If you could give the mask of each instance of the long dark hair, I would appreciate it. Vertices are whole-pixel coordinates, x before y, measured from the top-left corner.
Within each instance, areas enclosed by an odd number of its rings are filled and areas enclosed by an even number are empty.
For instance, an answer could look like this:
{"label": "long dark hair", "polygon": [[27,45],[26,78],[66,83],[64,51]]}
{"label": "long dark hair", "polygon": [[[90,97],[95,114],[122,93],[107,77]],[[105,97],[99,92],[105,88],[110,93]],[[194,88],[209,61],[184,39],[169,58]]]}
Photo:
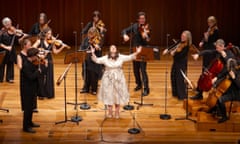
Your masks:
{"label": "long dark hair", "polygon": [[[118,48],[114,45],[111,45],[109,48],[108,57],[109,60],[110,58],[114,60],[116,60],[119,56],[119,52]],[[111,55],[111,51],[110,50],[112,46],[114,46],[116,49],[117,50],[115,56],[113,58]]]}

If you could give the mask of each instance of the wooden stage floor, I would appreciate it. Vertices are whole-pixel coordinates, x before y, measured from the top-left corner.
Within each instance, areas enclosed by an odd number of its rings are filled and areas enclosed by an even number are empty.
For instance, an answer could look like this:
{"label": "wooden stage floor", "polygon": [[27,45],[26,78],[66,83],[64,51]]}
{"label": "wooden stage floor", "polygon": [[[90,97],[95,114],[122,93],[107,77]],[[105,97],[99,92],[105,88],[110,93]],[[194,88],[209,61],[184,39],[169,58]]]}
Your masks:
{"label": "wooden stage floor", "polygon": [[[135,110],[131,111],[126,111],[122,109],[120,115],[120,119],[105,119],[105,114],[104,105],[97,101],[97,97],[93,95],[86,95],[78,93],[83,85],[81,74],[81,65],[78,65],[78,76],[77,80],[78,84],[77,89],[78,90],[77,97],[79,103],[83,103],[86,96],[87,101],[92,107],[88,110],[82,110],[78,107],[78,114],[84,119],[79,124],[69,121],[55,126],[55,122],[64,120],[64,87],[63,83],[59,86],[55,85],[55,90],[56,94],[54,99],[38,100],[38,107],[39,113],[34,113],[33,120],[42,127],[34,129],[38,132],[35,134],[30,134],[22,132],[22,112],[20,108],[19,83],[19,71],[15,65],[15,84],[10,84],[5,82],[0,84],[0,96],[6,94],[1,107],[10,109],[9,113],[0,111],[0,117],[3,121],[0,125],[0,143],[8,144],[12,143],[19,144],[28,144],[73,143],[89,143],[93,144],[98,143],[161,143],[165,144],[172,143],[211,143],[220,143],[233,144],[237,143],[240,138],[240,132],[201,132],[197,131],[195,123],[187,120],[175,120],[175,118],[185,117],[185,111],[183,108],[183,101],[179,101],[171,96],[170,77],[170,72],[172,61],[171,56],[161,56],[161,60],[148,62],[148,71],[151,91],[149,96],[144,97],[144,103],[152,103],[154,106],[146,106],[136,109],[137,105],[135,105]],[[72,65],[67,77],[67,102],[74,102],[75,94],[75,82],[74,65]],[[195,84],[201,71],[201,61],[194,61],[189,57],[188,76]],[[54,57],[55,77],[55,82],[67,66],[63,64],[64,56],[65,52]],[[131,105],[135,101],[140,101],[140,92],[134,92],[133,89],[135,86],[133,74],[131,69],[130,90],[131,97],[130,99]],[[167,67],[167,113],[173,117],[169,120],[161,120],[158,114],[165,114],[164,106],[165,102],[165,83],[166,65]],[[133,114],[136,118],[135,127],[140,128],[141,132],[135,135],[128,134],[128,129],[133,127]],[[72,116],[77,115],[73,105],[67,105],[67,118],[70,120]],[[128,72],[128,63],[125,63],[123,68],[127,80]],[[191,95],[195,93],[190,92]]]}

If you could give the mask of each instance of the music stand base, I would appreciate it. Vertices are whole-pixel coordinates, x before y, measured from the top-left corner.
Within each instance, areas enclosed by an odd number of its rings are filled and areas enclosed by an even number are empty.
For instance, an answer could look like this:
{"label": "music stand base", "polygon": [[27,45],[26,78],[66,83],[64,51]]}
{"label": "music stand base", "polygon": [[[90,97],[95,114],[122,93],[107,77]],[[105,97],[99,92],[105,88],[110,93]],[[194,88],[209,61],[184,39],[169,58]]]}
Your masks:
{"label": "music stand base", "polygon": [[55,125],[65,123],[69,121],[74,122],[71,120],[65,120],[63,121],[55,122]]}
{"label": "music stand base", "polygon": [[160,119],[164,120],[168,120],[171,119],[171,115],[167,114],[160,114]]}
{"label": "music stand base", "polygon": [[82,118],[79,116],[73,116],[71,119],[72,122],[77,122],[82,121]]}
{"label": "music stand base", "polygon": [[128,105],[130,104],[126,105],[122,108],[125,110],[134,110],[134,106],[132,105]]}
{"label": "music stand base", "polygon": [[88,104],[86,103],[84,103],[80,105],[80,109],[85,110],[87,110],[91,108],[92,107]]}
{"label": "music stand base", "polygon": [[130,128],[128,131],[128,133],[132,134],[136,134],[140,133],[140,129],[136,128]]}
{"label": "music stand base", "polygon": [[1,111],[4,111],[9,112],[9,109],[4,108],[0,108]]}

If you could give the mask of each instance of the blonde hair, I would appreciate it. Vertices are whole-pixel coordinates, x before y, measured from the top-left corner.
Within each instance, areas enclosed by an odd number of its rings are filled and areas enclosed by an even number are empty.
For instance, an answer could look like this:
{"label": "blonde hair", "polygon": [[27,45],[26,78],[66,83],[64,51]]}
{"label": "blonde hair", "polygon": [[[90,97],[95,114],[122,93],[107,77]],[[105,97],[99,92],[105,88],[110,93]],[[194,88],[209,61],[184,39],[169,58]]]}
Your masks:
{"label": "blonde hair", "polygon": [[187,37],[187,41],[188,45],[192,45],[192,35],[190,31],[189,30],[186,30],[182,32],[185,33]]}
{"label": "blonde hair", "polygon": [[212,22],[215,26],[217,24],[217,20],[216,17],[212,16],[209,16],[207,21],[210,22]]}

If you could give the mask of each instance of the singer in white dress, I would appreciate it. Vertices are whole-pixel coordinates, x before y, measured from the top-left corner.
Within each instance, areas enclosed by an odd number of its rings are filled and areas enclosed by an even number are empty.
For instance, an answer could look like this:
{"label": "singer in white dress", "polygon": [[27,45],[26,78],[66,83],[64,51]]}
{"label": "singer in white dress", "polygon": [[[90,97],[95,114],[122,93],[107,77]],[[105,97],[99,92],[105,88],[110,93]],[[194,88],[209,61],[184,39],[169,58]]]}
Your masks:
{"label": "singer in white dress", "polygon": [[104,104],[108,106],[108,117],[111,118],[113,117],[112,110],[114,104],[115,106],[115,117],[119,119],[119,113],[120,105],[122,105],[128,103],[129,99],[129,94],[124,75],[122,68],[123,63],[127,61],[130,61],[135,59],[137,54],[141,52],[141,47],[136,48],[136,52],[133,53],[129,55],[125,55],[119,54],[117,47],[115,45],[111,45],[109,49],[109,51],[107,55],[100,57],[96,57],[94,53],[94,49],[92,49],[92,60],[97,63],[105,65],[105,70],[103,75],[102,78],[101,84],[98,95],[98,100],[103,102]]}

